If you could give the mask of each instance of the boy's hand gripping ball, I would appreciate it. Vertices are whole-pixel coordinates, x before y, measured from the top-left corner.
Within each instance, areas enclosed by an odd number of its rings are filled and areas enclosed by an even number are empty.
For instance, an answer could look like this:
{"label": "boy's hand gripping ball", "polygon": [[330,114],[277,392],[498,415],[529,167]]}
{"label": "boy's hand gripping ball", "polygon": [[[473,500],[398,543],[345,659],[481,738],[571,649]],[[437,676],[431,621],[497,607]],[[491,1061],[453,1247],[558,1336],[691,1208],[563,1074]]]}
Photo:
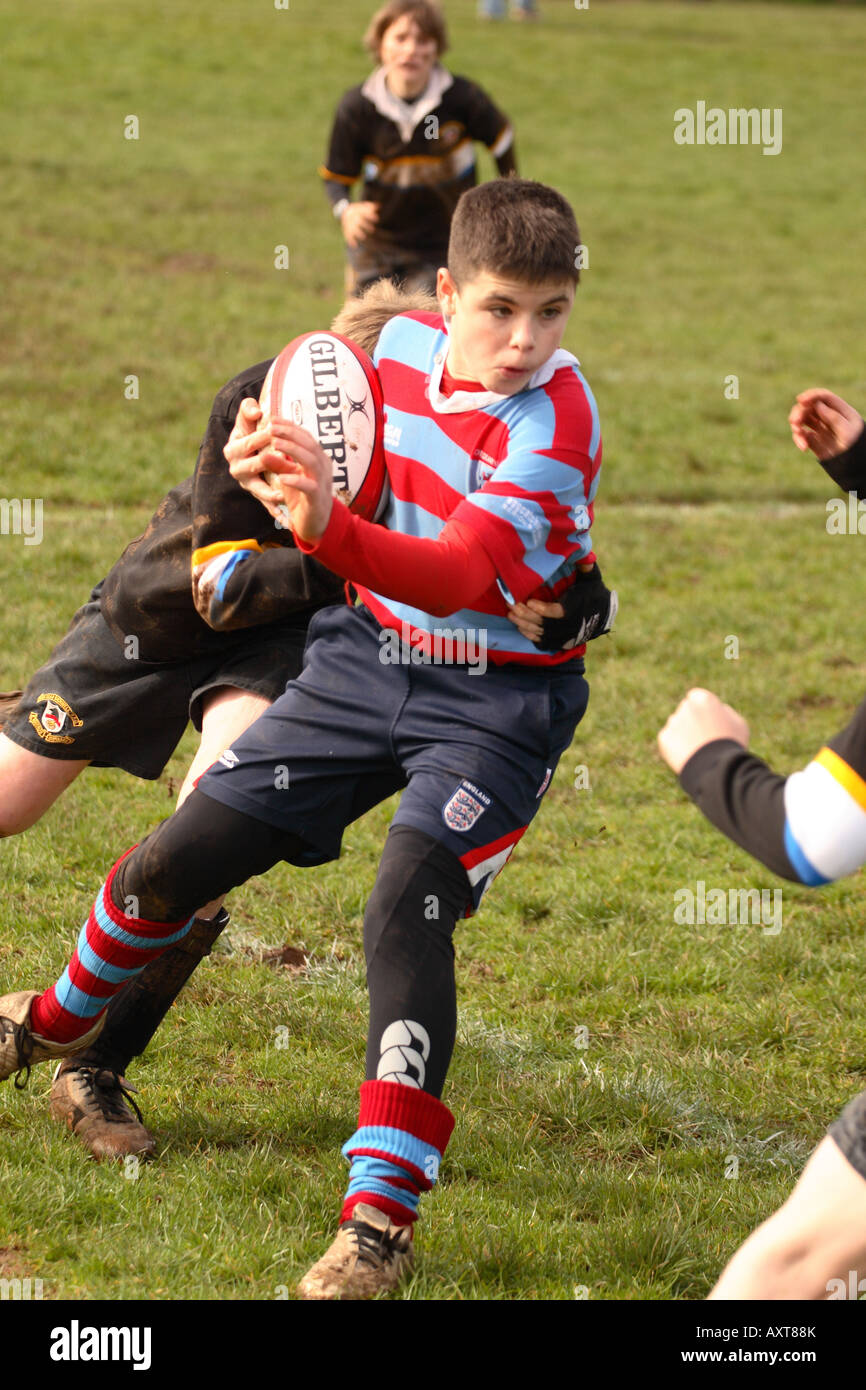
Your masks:
{"label": "boy's hand gripping ball", "polygon": [[[376,520],[386,508],[388,489],[383,442],[384,408],[380,383],[371,359],[358,346],[335,332],[310,332],[293,340],[275,359],[264,382],[259,402],[263,413],[259,429],[267,428],[268,419],[284,419],[310,432],[332,461],[333,492],[354,512],[368,520]],[[279,474],[269,471],[262,475],[271,486],[279,487]]]}

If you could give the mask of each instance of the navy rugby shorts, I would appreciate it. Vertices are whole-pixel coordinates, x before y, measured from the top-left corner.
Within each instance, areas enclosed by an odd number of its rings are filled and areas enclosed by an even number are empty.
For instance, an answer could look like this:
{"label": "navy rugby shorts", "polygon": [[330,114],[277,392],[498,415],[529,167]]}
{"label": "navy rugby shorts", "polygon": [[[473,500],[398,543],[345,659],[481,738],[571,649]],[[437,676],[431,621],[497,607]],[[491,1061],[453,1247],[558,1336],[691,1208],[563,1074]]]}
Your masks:
{"label": "navy rugby shorts", "polygon": [[401,664],[382,659],[394,649],[382,641],[382,628],[366,608],[329,607],[313,616],[303,673],[200,779],[197,788],[207,796],[288,833],[300,841],[288,862],[310,866],[338,858],[345,827],[388,796],[405,787],[393,824],[416,827],[442,843],[461,860],[472,887],[472,911],[536,814],[561,754],[568,747],[588,702],[588,689],[580,658],[556,667],[489,666],[483,675],[461,665]]}

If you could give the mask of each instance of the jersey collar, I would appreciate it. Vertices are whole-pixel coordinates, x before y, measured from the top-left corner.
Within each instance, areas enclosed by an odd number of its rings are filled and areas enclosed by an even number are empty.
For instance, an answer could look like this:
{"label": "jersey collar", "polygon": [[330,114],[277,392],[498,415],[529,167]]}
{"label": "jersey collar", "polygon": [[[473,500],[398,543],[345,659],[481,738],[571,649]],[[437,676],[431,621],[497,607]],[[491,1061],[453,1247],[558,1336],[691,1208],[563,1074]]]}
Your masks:
{"label": "jersey collar", "polygon": [[411,103],[404,101],[391,92],[386,83],[384,66],[374,71],[361,87],[361,92],[374,106],[379,113],[395,123],[404,143],[408,143],[414,131],[423,119],[439,105],[445,92],[453,84],[454,78],[445,68],[438,64],[434,67],[427,88]]}
{"label": "jersey collar", "polygon": [[[428,388],[430,404],[436,414],[460,413],[493,405],[512,398],[507,395],[483,390],[475,392],[457,390],[446,396],[441,392],[441,382],[448,351],[447,340],[435,355]],[[560,348],[532,375],[527,384],[517,395],[522,395],[524,391],[545,385],[550,381],[557,370],[566,365],[579,366],[579,361],[574,355]]]}

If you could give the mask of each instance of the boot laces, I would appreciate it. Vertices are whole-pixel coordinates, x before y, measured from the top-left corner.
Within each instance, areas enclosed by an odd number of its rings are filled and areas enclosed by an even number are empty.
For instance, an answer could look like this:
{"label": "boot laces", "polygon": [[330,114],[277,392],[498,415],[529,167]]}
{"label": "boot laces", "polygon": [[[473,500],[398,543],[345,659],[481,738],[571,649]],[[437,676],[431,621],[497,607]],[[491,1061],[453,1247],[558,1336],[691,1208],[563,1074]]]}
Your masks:
{"label": "boot laces", "polygon": [[20,1090],[25,1088],[29,1079],[31,1068],[30,1061],[34,1048],[33,1036],[25,1025],[4,1017],[0,1021],[2,1029],[2,1041],[11,1036],[14,1041],[19,1065],[15,1074],[14,1087]]}
{"label": "boot laces", "polygon": [[402,1233],[403,1228],[399,1228],[392,1234],[380,1230],[361,1220],[349,1220],[344,1227],[350,1234],[357,1244],[359,1260],[379,1268],[384,1267],[392,1257],[405,1253],[405,1243]]}
{"label": "boot laces", "polygon": [[128,1102],[140,1123],[143,1123],[143,1116],[132,1094],[133,1088],[128,1086],[116,1070],[91,1063],[83,1062],[77,1064],[73,1063],[67,1070],[74,1071],[79,1074],[90,1096],[108,1122],[124,1122],[128,1120],[128,1113],[124,1101]]}

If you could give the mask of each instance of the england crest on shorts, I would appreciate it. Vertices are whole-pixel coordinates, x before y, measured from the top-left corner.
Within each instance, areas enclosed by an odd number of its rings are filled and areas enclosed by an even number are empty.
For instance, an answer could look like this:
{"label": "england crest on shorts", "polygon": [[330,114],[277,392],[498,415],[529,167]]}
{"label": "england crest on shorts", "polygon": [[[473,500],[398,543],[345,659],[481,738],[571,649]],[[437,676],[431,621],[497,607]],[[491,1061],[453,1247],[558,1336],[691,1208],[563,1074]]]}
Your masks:
{"label": "england crest on shorts", "polygon": [[451,829],[459,833],[465,832],[471,829],[491,803],[491,799],[471,783],[464,781],[458,789],[444,805],[442,812],[444,822]]}

